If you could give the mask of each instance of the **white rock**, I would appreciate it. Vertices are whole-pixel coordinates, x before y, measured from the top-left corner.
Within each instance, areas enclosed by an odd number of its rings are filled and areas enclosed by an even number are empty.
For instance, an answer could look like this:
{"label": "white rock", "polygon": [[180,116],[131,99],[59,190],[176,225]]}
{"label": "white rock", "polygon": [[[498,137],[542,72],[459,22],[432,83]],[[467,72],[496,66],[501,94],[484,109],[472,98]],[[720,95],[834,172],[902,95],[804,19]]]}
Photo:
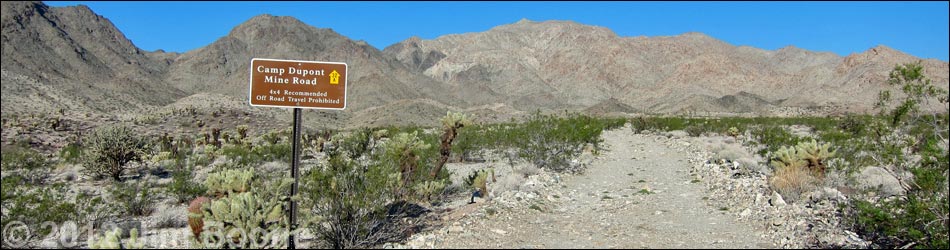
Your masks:
{"label": "white rock", "polygon": [[774,191],[773,191],[772,195],[769,201],[772,206],[779,207],[783,207],[787,205],[787,204],[784,200],[781,195]]}
{"label": "white rock", "polygon": [[499,229],[492,229],[491,231],[497,234],[503,235],[507,235],[508,233],[509,232]]}
{"label": "white rock", "polygon": [[740,211],[740,217],[749,217],[747,216],[751,215],[751,210],[747,208],[748,209],[744,209],[741,213]]}
{"label": "white rock", "polygon": [[879,188],[883,196],[897,196],[904,195],[905,191],[901,186],[899,181],[885,169],[878,167],[867,167],[857,176],[858,183],[858,187],[866,189],[873,188]]}

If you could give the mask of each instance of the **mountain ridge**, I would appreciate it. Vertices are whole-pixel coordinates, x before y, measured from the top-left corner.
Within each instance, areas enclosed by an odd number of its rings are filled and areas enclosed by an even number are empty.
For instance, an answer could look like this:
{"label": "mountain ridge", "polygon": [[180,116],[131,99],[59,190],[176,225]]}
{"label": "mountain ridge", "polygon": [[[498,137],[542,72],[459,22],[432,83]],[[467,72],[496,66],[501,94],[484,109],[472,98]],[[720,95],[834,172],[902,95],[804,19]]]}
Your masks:
{"label": "mountain ridge", "polygon": [[581,112],[626,114],[799,115],[807,112],[787,112],[791,109],[824,110],[819,113],[869,112],[878,92],[886,86],[887,73],[897,64],[921,60],[927,74],[937,86],[947,87],[947,62],[917,58],[883,45],[842,57],[829,52],[808,51],[791,45],[774,50],[733,45],[696,31],[673,36],[620,36],[604,27],[586,25],[571,21],[533,21],[525,19],[479,32],[446,35],[427,40],[414,36],[380,50],[362,41],[355,41],[328,28],[314,27],[292,17],[263,14],[251,18],[208,45],[182,53],[140,50],[108,20],[86,7],[50,7],[40,2],[3,2],[3,109],[4,113],[68,108],[92,112],[135,112],[162,107],[188,96],[210,92],[221,98],[246,101],[248,67],[251,58],[273,58],[322,61],[346,61],[351,68],[351,104],[344,112],[331,112],[337,125],[349,121],[403,124],[409,121],[386,115],[391,120],[379,120],[382,111],[416,113],[407,120],[434,119],[444,111],[476,111],[490,117],[506,117],[532,111],[572,110]]}

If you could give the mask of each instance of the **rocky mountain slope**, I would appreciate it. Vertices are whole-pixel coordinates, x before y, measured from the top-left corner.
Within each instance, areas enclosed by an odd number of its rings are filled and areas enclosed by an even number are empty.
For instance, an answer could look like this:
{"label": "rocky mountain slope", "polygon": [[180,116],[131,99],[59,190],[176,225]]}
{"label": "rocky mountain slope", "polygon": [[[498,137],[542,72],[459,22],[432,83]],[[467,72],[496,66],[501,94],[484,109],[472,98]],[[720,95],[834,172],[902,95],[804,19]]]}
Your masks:
{"label": "rocky mountain slope", "polygon": [[[266,58],[347,62],[350,68],[349,106],[342,112],[307,112],[342,126],[401,124],[420,124],[422,119],[432,122],[449,110],[476,113],[489,120],[503,120],[535,110],[569,110],[605,114],[663,113],[674,114],[751,114],[780,115],[789,110],[826,108],[820,112],[868,112],[893,65],[921,59],[881,46],[845,57],[788,47],[773,51],[732,45],[697,32],[665,37],[621,37],[605,28],[564,21],[535,22],[524,20],[483,32],[447,35],[429,41],[413,37],[380,51],[362,41],[354,41],[327,28],[316,28],[291,17],[255,16],[208,46],[183,53],[145,52],[138,48],[107,19],[84,7],[49,7],[40,2],[3,2],[2,31],[2,113],[51,112],[55,110],[136,114],[182,105],[209,106],[216,97],[246,103],[249,59]],[[939,86],[947,87],[948,62],[923,59],[927,74]],[[248,107],[236,107],[252,113],[275,113],[283,110]],[[206,100],[183,104],[182,100]],[[186,98],[197,94],[203,98]]]}
{"label": "rocky mountain slope", "polygon": [[171,61],[162,59],[164,52],[144,52],[133,45],[108,19],[94,13],[86,6],[52,8],[38,2],[6,2],[2,2],[2,17],[0,21],[2,28],[2,93],[4,113],[62,109],[103,111],[126,110],[168,104],[184,96],[184,92],[165,86],[162,76]]}
{"label": "rocky mountain slope", "polygon": [[[897,64],[921,60],[882,45],[861,53],[842,57],[829,53],[812,52],[790,46],[774,51],[731,45],[700,33],[688,33],[676,36],[642,37],[620,37],[608,29],[565,21],[537,22],[522,20],[517,23],[499,26],[484,32],[448,35],[431,40],[423,40],[413,37],[383,50],[411,69],[454,86],[474,103],[506,102],[519,107],[558,109],[579,109],[597,106],[610,106],[614,101],[645,112],[667,113],[700,112],[742,113],[767,113],[779,106],[804,107],[833,106],[848,111],[865,112],[872,106],[878,92],[885,84],[886,74]],[[937,60],[923,60],[927,75],[946,88],[948,75],[948,63]]]}

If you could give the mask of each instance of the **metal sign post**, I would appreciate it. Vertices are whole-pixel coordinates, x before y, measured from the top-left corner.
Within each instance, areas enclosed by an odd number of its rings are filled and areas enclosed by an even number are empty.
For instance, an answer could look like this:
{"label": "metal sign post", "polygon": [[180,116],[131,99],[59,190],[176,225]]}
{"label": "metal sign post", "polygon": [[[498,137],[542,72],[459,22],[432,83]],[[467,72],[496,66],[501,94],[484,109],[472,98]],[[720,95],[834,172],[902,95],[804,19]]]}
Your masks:
{"label": "metal sign post", "polygon": [[[294,108],[294,114],[292,152],[291,174],[294,180],[291,190],[291,197],[295,197],[298,192],[299,166],[300,152],[299,142],[301,131],[301,116],[302,112],[301,108]],[[288,237],[288,249],[295,249],[295,239],[293,231],[297,230],[297,225],[296,221],[297,215],[297,203],[294,199],[290,199],[290,230],[291,232]]]}
{"label": "metal sign post", "polygon": [[[320,62],[255,58],[251,60],[250,71],[249,102],[251,106],[280,107],[288,107],[293,108],[293,130],[291,174],[294,180],[291,190],[291,197],[295,197],[298,192],[300,148],[299,143],[302,131],[302,108],[317,109],[343,110],[346,106],[347,74],[347,64],[336,62]],[[290,233],[288,237],[288,249],[296,249],[294,232],[297,228],[297,202],[291,198],[289,206],[289,215]]]}

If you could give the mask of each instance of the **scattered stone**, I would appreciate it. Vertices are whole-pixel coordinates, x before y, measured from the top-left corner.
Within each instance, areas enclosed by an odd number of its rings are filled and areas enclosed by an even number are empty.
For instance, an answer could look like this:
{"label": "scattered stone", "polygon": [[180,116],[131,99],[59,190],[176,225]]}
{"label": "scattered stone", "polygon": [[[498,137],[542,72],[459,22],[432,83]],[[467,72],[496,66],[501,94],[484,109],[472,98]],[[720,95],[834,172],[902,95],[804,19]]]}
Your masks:
{"label": "scattered stone", "polygon": [[773,191],[772,195],[769,201],[770,203],[770,205],[781,208],[782,207],[786,206],[787,204],[784,200],[781,195],[776,192]]}
{"label": "scattered stone", "polygon": [[886,170],[880,167],[865,167],[857,177],[859,188],[866,189],[878,188],[883,196],[887,197],[890,196],[899,196],[904,195],[905,191],[901,186],[899,180],[892,175]]}

